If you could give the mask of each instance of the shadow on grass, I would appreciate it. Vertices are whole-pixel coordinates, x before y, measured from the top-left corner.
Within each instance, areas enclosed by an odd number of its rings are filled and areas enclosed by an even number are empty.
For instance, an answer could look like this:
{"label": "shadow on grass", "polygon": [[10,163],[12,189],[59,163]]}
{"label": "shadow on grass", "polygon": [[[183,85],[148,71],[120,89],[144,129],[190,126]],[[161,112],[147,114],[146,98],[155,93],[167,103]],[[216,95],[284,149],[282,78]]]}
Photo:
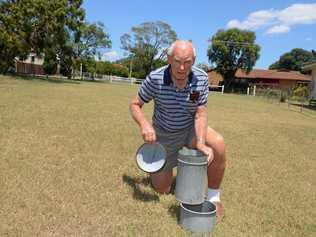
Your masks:
{"label": "shadow on grass", "polygon": [[294,106],[300,108],[308,109],[312,110],[316,110],[316,106],[315,105],[305,104],[294,103],[290,103],[291,106]]}
{"label": "shadow on grass", "polygon": [[178,204],[172,204],[168,209],[169,214],[174,218],[178,219],[176,220],[179,221],[180,217],[180,205]]}
{"label": "shadow on grass", "polygon": [[40,76],[34,77],[30,75],[11,75],[15,77],[15,79],[24,80],[37,80],[46,81],[52,83],[57,83],[66,84],[64,83],[71,84],[82,84],[77,80],[69,79],[65,79],[57,77],[51,78],[44,76]]}
{"label": "shadow on grass", "polygon": [[144,190],[142,190],[141,186],[150,186],[150,179],[149,177],[143,178],[134,178],[124,174],[122,178],[124,180],[122,181],[126,183],[131,187],[132,187],[134,192],[133,194],[133,198],[138,200],[146,202],[155,201],[159,201],[159,196],[155,194],[150,193]]}

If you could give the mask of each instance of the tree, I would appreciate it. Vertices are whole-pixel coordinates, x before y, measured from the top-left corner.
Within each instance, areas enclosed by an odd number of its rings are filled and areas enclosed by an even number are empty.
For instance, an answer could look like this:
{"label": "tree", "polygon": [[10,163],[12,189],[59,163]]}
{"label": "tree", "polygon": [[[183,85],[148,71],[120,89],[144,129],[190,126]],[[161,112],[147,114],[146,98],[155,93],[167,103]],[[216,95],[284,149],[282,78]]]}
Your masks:
{"label": "tree", "polygon": [[303,64],[316,60],[316,55],[315,51],[308,51],[301,48],[295,48],[290,51],[280,56],[279,60],[269,66],[269,69],[290,70],[305,72],[302,69]]}
{"label": "tree", "polygon": [[[81,8],[82,0],[54,0],[50,1],[40,0],[8,0],[0,2],[0,72],[6,72],[9,66],[14,64],[15,57],[24,57],[32,51],[38,54],[48,51],[53,46],[61,62],[67,63],[64,68],[70,68],[72,60],[68,59],[73,57],[73,50],[70,50],[67,44],[70,35],[74,35],[74,39],[78,40],[81,26],[85,17],[84,10]],[[50,54],[49,62],[54,59]],[[67,75],[69,75],[69,70],[66,69]]]}
{"label": "tree", "polygon": [[57,54],[55,49],[53,48],[51,49],[46,49],[45,51],[45,55],[43,65],[43,69],[46,75],[47,74],[55,74],[57,70]]}
{"label": "tree", "polygon": [[143,23],[138,26],[132,28],[132,35],[127,33],[121,36],[121,43],[122,47],[127,53],[128,58],[132,60],[133,66],[133,70],[138,72],[140,77],[144,78],[151,70],[153,70],[155,65],[160,64],[156,62],[166,59],[166,50],[169,45],[177,38],[176,32],[172,29],[170,25],[166,23],[161,21],[156,22],[147,22]]}
{"label": "tree", "polygon": [[0,73],[6,73],[9,69],[9,68],[14,66],[14,61],[15,57],[25,58],[27,56],[27,52],[30,50],[29,37],[30,33],[29,28],[29,20],[23,12],[23,8],[28,7],[33,4],[31,0],[27,1],[25,0],[23,4],[19,1],[10,0],[8,1],[1,1],[0,4]]}
{"label": "tree", "polygon": [[224,80],[225,90],[230,91],[233,85],[234,76],[237,70],[240,69],[250,72],[259,56],[260,46],[255,43],[256,37],[254,32],[234,28],[226,30],[220,30],[214,35],[210,41],[210,45],[207,52],[208,57],[211,62],[214,66],[215,71],[219,73],[223,76]]}
{"label": "tree", "polygon": [[207,72],[213,69],[212,68],[210,65],[209,65],[205,63],[200,63],[195,66],[201,69],[206,72]]}
{"label": "tree", "polygon": [[79,42],[75,42],[75,39],[73,39],[74,43],[74,49],[75,57],[78,58],[84,58],[95,57],[97,54],[99,50],[112,47],[111,46],[111,41],[109,35],[105,30],[104,28],[104,24],[100,22],[99,22],[91,24],[87,23],[86,23],[81,26],[80,31],[80,37],[78,41]]}

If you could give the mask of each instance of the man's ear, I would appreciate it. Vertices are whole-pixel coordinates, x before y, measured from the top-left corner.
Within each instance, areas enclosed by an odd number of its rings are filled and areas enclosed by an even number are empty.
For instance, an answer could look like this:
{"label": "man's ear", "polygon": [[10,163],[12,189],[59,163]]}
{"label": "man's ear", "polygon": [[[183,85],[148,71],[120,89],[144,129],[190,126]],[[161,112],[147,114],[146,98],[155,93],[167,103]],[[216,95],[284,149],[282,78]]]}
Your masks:
{"label": "man's ear", "polygon": [[173,63],[172,62],[172,57],[168,55],[167,58],[168,65],[169,64]]}

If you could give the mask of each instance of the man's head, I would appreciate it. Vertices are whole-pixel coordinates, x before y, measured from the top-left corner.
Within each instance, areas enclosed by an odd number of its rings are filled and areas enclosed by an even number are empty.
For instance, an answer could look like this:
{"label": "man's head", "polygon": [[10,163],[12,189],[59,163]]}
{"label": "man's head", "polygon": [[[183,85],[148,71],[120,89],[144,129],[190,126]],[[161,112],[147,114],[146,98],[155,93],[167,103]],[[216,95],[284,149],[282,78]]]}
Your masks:
{"label": "man's head", "polygon": [[179,82],[186,82],[186,78],[187,79],[195,60],[196,55],[194,46],[193,45],[190,41],[178,40],[172,44],[168,50],[168,62],[171,66],[171,74],[173,79]]}

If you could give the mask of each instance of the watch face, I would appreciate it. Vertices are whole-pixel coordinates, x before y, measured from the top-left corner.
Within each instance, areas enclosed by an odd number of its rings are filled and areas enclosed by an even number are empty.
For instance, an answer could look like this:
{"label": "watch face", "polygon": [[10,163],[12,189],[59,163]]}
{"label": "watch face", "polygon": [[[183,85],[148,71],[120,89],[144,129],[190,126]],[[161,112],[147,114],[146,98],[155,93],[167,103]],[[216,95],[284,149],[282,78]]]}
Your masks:
{"label": "watch face", "polygon": [[162,145],[158,143],[152,144],[144,143],[138,150],[136,154],[136,161],[139,168],[146,172],[156,172],[161,169],[164,165],[166,161],[166,151]]}

